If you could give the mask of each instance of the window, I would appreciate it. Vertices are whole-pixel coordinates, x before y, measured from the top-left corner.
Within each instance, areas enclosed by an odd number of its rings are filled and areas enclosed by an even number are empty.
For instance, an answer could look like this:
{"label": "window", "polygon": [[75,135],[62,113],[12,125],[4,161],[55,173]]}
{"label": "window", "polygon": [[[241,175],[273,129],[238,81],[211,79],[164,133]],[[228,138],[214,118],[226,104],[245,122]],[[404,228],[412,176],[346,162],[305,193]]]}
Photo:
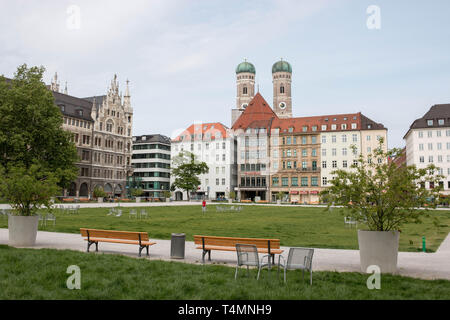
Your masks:
{"label": "window", "polygon": [[322,156],[326,156],[326,149],[322,149]]}
{"label": "window", "polygon": [[337,150],[338,149],[334,148],[332,150],[332,156],[336,156],[337,154]]}
{"label": "window", "polygon": [[347,168],[347,161],[345,160],[343,160],[343,168]]}
{"label": "window", "polygon": [[[418,133],[418,137],[421,138],[423,138],[423,131],[419,131]],[[450,133],[448,129],[447,132],[448,133]],[[449,136],[449,134],[446,135]]]}
{"label": "window", "polygon": [[302,157],[307,157],[307,149],[302,149]]}
{"label": "window", "polygon": [[278,186],[279,182],[279,178],[277,177],[273,177],[272,180],[272,185],[274,186]]}
{"label": "window", "polygon": [[428,150],[433,150],[433,144],[432,143],[428,143]]}
{"label": "window", "polygon": [[352,123],[351,125],[351,129],[356,129],[357,128],[357,124],[356,123]]}
{"label": "window", "polygon": [[288,186],[288,177],[282,177],[282,186]]}
{"label": "window", "polygon": [[321,129],[322,131],[326,131],[327,129],[327,125],[321,125]]}
{"label": "window", "polygon": [[429,126],[433,126],[433,120],[427,120],[427,125]]}
{"label": "window", "polygon": [[307,142],[307,138],[308,137],[304,136],[302,138],[302,144],[306,144]]}
{"label": "window", "polygon": [[298,186],[298,177],[292,177],[291,180],[291,185],[294,186]]}
{"label": "window", "polygon": [[216,185],[219,185],[219,178],[216,178]]}
{"label": "window", "polygon": [[422,151],[424,150],[424,148],[423,144],[419,144],[419,150]]}
{"label": "window", "polygon": [[222,161],[226,161],[226,156],[224,153],[222,156]]}
{"label": "window", "polygon": [[437,149],[440,150],[442,149],[442,143],[437,143]]}
{"label": "window", "polygon": [[429,156],[429,160],[428,161],[429,163],[433,163],[433,156]]}
{"label": "window", "polygon": [[311,177],[311,186],[318,186],[318,177],[313,177],[315,176]]}
{"label": "window", "polygon": [[357,134],[352,134],[352,140],[353,142],[357,142]]}
{"label": "window", "polygon": [[222,185],[225,185],[226,181],[226,179],[224,178],[222,178]]}
{"label": "window", "polygon": [[284,86],[280,86],[280,93],[283,94],[285,93],[285,89]]}
{"label": "window", "polygon": [[331,126],[331,130],[336,130],[337,127],[336,124],[332,124]]}
{"label": "window", "polygon": [[317,155],[316,149],[314,149],[316,148],[312,149],[311,155],[312,157],[316,157]]}
{"label": "window", "polygon": [[317,126],[312,126],[312,130],[313,132],[317,131]]}
{"label": "window", "polygon": [[439,129],[437,132],[436,130],[436,135],[437,137],[441,137],[441,132]]}
{"label": "window", "polygon": [[428,138],[431,138],[432,136],[432,131],[428,131],[427,134]]}
{"label": "window", "polygon": [[347,129],[347,125],[345,124],[341,124],[341,128],[342,130],[346,130]]}
{"label": "window", "polygon": [[317,137],[316,136],[312,136],[311,139],[311,144],[316,144],[317,142]]}
{"label": "window", "polygon": [[438,125],[444,125],[444,119],[438,119]]}
{"label": "window", "polygon": [[322,185],[325,186],[327,185],[327,177],[322,177]]}
{"label": "window", "polygon": [[303,132],[307,132],[308,127],[307,126],[303,126],[302,129]]}
{"label": "window", "polygon": [[325,168],[323,169],[327,168],[327,162],[326,161],[322,161],[322,168]]}
{"label": "window", "polygon": [[323,135],[321,141],[322,139],[322,144],[326,143],[327,140],[325,135]]}
{"label": "window", "polygon": [[332,161],[332,168],[337,168],[337,161],[333,160],[335,161]]}
{"label": "window", "polygon": [[308,186],[308,177],[301,177],[301,186],[304,187]]}
{"label": "window", "polygon": [[332,143],[336,143],[336,137],[334,134],[332,137]]}
{"label": "window", "polygon": [[342,148],[342,155],[345,156],[347,155],[347,148]]}
{"label": "window", "polygon": [[366,137],[366,141],[371,141],[371,136],[369,135],[367,136]]}
{"label": "window", "polygon": [[247,87],[243,87],[243,94],[247,94],[247,91],[248,93]]}
{"label": "window", "polygon": [[347,142],[347,135],[342,135],[342,142],[345,142],[343,143]]}

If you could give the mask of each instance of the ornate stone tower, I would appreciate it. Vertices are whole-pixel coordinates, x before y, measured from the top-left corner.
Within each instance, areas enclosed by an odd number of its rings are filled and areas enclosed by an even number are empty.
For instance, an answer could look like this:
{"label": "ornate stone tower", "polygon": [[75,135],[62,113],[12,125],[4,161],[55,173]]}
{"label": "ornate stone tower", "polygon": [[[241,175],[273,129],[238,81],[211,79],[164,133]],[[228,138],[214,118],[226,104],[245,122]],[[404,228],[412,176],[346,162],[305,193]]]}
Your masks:
{"label": "ornate stone tower", "polygon": [[273,86],[273,109],[279,118],[291,118],[292,116],[291,82],[292,68],[289,62],[281,60],[275,63],[272,68]]}
{"label": "ornate stone tower", "polygon": [[240,115],[245,109],[249,103],[253,98],[255,94],[255,75],[256,73],[254,65],[246,60],[239,64],[236,68],[236,86],[237,90],[236,103],[236,108],[232,110],[232,116],[231,127]]}

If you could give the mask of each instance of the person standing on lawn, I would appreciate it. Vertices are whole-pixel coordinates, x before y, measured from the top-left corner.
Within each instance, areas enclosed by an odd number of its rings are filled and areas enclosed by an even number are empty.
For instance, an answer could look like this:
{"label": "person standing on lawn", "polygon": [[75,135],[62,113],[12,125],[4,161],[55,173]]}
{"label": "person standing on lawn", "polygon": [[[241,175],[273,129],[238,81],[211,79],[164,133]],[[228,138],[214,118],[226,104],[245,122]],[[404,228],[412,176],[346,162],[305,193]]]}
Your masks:
{"label": "person standing on lawn", "polygon": [[203,199],[202,204],[202,212],[206,212],[206,203],[205,199]]}

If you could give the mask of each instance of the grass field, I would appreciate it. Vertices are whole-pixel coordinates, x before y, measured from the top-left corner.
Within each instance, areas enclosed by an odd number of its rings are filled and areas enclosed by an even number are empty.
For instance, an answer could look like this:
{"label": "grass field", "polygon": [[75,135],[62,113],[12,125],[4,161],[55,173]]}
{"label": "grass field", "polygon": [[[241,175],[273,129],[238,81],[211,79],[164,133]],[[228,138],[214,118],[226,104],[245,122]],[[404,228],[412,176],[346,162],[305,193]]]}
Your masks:
{"label": "grass field", "polygon": [[[450,299],[450,280],[424,280],[388,275],[381,276],[381,290],[369,290],[366,285],[368,275],[356,273],[313,272],[313,286],[309,285],[308,276],[303,282],[300,271],[287,271],[287,285],[283,283],[281,273],[279,280],[274,269],[269,276],[268,271],[264,269],[259,280],[256,280],[256,270],[250,270],[250,276],[246,277],[245,269],[240,273],[238,280],[234,280],[234,268],[214,265],[194,265],[177,262],[168,262],[133,258],[109,254],[90,254],[67,250],[41,249],[17,249],[0,244],[0,299],[132,299],[165,300],[169,299],[198,300],[250,299],[261,300],[284,299],[414,299]],[[66,285],[67,279],[71,275],[66,272],[69,265],[78,265],[81,273],[81,290],[69,290]]]}
{"label": "grass field", "polygon": [[[74,233],[79,233],[79,227],[117,230],[136,231],[147,231],[152,239],[170,239],[172,233],[186,233],[186,240],[193,240],[193,235],[198,234],[224,236],[249,237],[280,238],[282,246],[302,246],[319,248],[358,249],[356,228],[349,228],[344,225],[343,216],[336,208],[330,212],[323,208],[309,207],[243,206],[242,212],[216,212],[215,205],[209,205],[207,214],[202,214],[200,206],[175,206],[147,207],[150,217],[146,220],[129,219],[129,208],[122,207],[123,213],[122,217],[107,216],[109,208],[87,209],[81,209],[78,215],[63,215],[57,211],[56,227],[51,224],[46,227],[40,227],[41,230]],[[438,211],[431,212],[440,218],[440,228],[435,228],[430,219],[424,219],[424,224],[410,224],[403,227],[400,239],[400,251],[419,251],[422,244],[422,236],[426,236],[427,251],[435,251],[450,231],[450,211]],[[0,227],[7,227],[7,221],[4,217],[0,222]]]}

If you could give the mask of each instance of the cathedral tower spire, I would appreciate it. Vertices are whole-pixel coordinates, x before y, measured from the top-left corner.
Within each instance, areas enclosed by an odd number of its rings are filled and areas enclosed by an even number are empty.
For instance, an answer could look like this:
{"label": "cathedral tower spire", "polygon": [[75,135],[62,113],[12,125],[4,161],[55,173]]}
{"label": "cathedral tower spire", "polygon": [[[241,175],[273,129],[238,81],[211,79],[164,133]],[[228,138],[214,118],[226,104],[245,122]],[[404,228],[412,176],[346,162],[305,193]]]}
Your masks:
{"label": "cathedral tower spire", "polygon": [[236,86],[237,90],[236,103],[236,108],[232,110],[232,125],[248,105],[255,95],[255,76],[256,72],[255,68],[253,64],[244,59],[244,62],[240,63],[236,68]]}
{"label": "cathedral tower spire", "polygon": [[280,61],[276,62],[272,67],[273,87],[273,109],[279,118],[292,118],[292,110],[291,87],[292,66],[286,61],[284,61],[281,57]]}

